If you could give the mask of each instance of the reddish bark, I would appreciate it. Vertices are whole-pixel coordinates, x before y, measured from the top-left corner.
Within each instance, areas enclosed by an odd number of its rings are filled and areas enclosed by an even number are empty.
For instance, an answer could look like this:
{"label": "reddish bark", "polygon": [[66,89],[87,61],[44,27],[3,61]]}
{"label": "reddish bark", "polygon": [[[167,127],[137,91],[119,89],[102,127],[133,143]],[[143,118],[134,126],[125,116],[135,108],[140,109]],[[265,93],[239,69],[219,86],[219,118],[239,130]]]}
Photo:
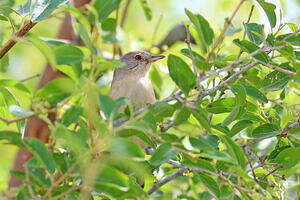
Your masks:
{"label": "reddish bark", "polygon": [[[47,143],[49,139],[49,135],[50,131],[47,125],[44,121],[37,117],[32,117],[34,118],[29,119],[26,126],[25,133],[25,137],[32,137],[37,138],[43,142]],[[60,39],[64,39],[72,41],[76,41],[76,37],[73,31],[70,14],[66,13],[65,17],[59,31],[58,38]],[[42,77],[39,82],[37,89],[44,87],[48,82],[62,75],[59,71],[53,71],[49,64],[47,64],[43,73]],[[13,170],[23,170],[23,165],[30,159],[31,155],[27,150],[23,149],[19,149],[16,156],[14,165]],[[20,185],[21,181],[16,177],[12,176],[9,182],[9,187],[16,187]],[[74,4],[76,8],[78,8],[90,2],[90,0],[74,0]],[[56,117],[55,113],[50,113],[48,116],[51,121],[55,121]]]}

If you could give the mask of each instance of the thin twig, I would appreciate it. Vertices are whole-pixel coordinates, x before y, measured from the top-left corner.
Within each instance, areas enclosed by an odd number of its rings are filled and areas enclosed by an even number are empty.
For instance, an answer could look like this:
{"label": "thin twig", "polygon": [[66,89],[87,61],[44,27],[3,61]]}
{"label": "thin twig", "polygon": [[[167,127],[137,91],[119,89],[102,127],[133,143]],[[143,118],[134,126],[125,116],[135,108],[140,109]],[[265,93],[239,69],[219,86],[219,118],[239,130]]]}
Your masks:
{"label": "thin twig", "polygon": [[73,171],[79,163],[80,161],[80,159],[78,159],[67,171],[67,172],[60,177],[59,177],[57,181],[53,183],[49,189],[45,194],[43,197],[44,200],[46,200],[53,190],[69,176]]}
{"label": "thin twig", "polygon": [[152,187],[146,192],[150,195],[154,192],[159,188],[165,184],[179,176],[182,176],[184,173],[186,169],[182,168],[168,176],[164,178],[160,181],[154,183]]}
{"label": "thin twig", "polygon": [[195,60],[193,52],[191,48],[191,34],[189,28],[189,23],[186,27],[186,31],[187,37],[185,41],[188,47],[191,59],[192,59],[192,64],[194,72],[194,73],[196,76],[196,83],[198,87],[199,81],[198,74]]}
{"label": "thin twig", "polygon": [[0,53],[0,60],[16,43],[16,42],[15,38],[22,37],[36,25],[37,24],[30,21],[26,24],[19,30],[14,34],[12,36],[10,40],[1,48]]}
{"label": "thin twig", "polygon": [[151,45],[154,46],[154,44],[158,30],[162,20],[163,16],[162,13],[159,17],[159,18],[156,25],[154,29],[153,35],[152,36]]}
{"label": "thin twig", "polygon": [[120,27],[123,28],[124,28],[125,23],[127,16],[128,11],[131,1],[132,0],[127,0],[124,10],[122,14],[121,22],[120,23]]}
{"label": "thin twig", "polygon": [[8,125],[12,123],[13,123],[25,120],[35,116],[39,114],[35,113],[30,115],[29,115],[21,117],[20,117],[13,119],[10,120],[5,118],[1,116],[0,115],[0,120],[1,120],[7,124]]}
{"label": "thin twig", "polygon": [[284,166],[279,166],[264,176],[259,179],[260,181],[266,178],[270,175],[272,174],[279,169],[283,167]]}
{"label": "thin twig", "polygon": [[300,121],[296,122],[285,127],[282,132],[284,133],[296,128],[300,127]]}
{"label": "thin twig", "polygon": [[284,41],[292,37],[298,33],[299,31],[300,33],[300,29],[297,30],[289,35],[285,37],[282,39],[280,40],[283,41]]}
{"label": "thin twig", "polygon": [[[255,6],[253,5],[252,4],[251,9],[246,23],[247,24],[250,22],[254,9]],[[243,51],[241,48],[240,51],[236,59],[236,61],[239,60],[241,55],[242,55]],[[243,35],[243,40],[245,40],[246,36],[246,32],[247,34],[246,29],[246,27]]]}
{"label": "thin twig", "polygon": [[249,54],[245,57],[239,60],[238,60],[231,64],[214,72],[209,74],[205,76],[200,78],[199,82],[201,82],[211,77],[219,74],[224,71],[226,71],[237,66],[245,61],[250,58],[258,54],[266,51],[267,52],[279,49],[285,48],[289,45],[281,45],[283,46],[271,47],[265,47],[258,49],[255,51]]}
{"label": "thin twig", "polygon": [[29,77],[19,80],[19,82],[25,82],[32,79],[39,77],[40,77],[41,74],[37,74],[33,75]]}
{"label": "thin twig", "polygon": [[28,189],[30,196],[31,194],[32,199],[35,199],[35,196],[32,188],[30,182],[29,176],[29,172],[27,164],[25,162],[24,166],[25,178],[25,183]]}
{"label": "thin twig", "polygon": [[249,153],[250,151],[249,147],[245,147],[244,150],[245,153],[250,167],[253,177],[254,181],[256,182],[259,187],[260,190],[265,197],[266,195],[266,194],[264,190],[259,183],[254,171],[251,161],[249,157]]}
{"label": "thin twig", "polygon": [[283,73],[289,75],[295,76],[296,74],[296,72],[295,72],[281,68],[271,64],[268,64],[265,66],[269,67],[270,67],[270,68]]}
{"label": "thin twig", "polygon": [[234,11],[232,15],[228,20],[224,28],[218,38],[213,47],[209,53],[207,57],[206,61],[209,61],[211,56],[215,50],[219,45],[223,39],[226,32],[233,19],[242,5],[246,0],[241,0],[240,2]]}

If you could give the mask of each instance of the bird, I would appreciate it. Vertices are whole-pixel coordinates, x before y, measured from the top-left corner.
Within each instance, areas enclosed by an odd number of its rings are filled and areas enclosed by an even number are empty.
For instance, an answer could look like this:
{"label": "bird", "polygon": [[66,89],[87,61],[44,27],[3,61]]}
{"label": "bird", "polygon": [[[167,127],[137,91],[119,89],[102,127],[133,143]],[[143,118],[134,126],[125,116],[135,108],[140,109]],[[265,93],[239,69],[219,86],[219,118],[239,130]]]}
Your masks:
{"label": "bird", "polygon": [[147,105],[155,102],[156,100],[151,80],[150,81],[149,74],[150,70],[153,63],[166,57],[162,55],[154,55],[149,52],[145,51],[133,51],[124,55],[124,56],[119,60],[125,64],[123,67],[117,68],[114,71],[113,78],[109,94],[110,98],[115,100],[122,97],[126,97],[129,98],[135,110],[137,110]]}

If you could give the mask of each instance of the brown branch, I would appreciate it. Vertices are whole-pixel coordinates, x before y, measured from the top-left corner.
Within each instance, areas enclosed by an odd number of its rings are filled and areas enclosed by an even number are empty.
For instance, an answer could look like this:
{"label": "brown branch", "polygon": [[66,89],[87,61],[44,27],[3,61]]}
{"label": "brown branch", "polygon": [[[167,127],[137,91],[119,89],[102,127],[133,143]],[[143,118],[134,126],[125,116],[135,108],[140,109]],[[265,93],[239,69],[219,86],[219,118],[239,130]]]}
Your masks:
{"label": "brown branch", "polygon": [[35,113],[33,114],[21,117],[16,118],[11,120],[4,118],[1,116],[0,115],[0,120],[1,120],[7,124],[8,125],[12,123],[13,123],[25,120],[33,117],[39,114]]}
{"label": "brown branch", "polygon": [[295,72],[288,70],[275,66],[271,64],[268,64],[265,66],[269,67],[270,67],[270,68],[283,73],[289,75],[295,76],[297,74]]}
{"label": "brown branch", "polygon": [[280,40],[283,41],[284,41],[292,37],[298,33],[299,31],[300,33],[300,29],[298,29],[298,30],[285,37],[282,39]]}
{"label": "brown branch", "polygon": [[215,50],[219,45],[222,41],[227,30],[233,19],[242,5],[246,0],[241,0],[240,2],[234,11],[232,15],[228,20],[224,28],[218,38],[213,47],[209,53],[207,57],[206,61],[209,61],[211,56]]}
{"label": "brown branch", "polygon": [[[255,6],[253,5],[252,4],[251,9],[246,23],[247,24],[250,22],[254,9]],[[236,59],[236,61],[239,60],[241,55],[242,55],[243,51],[241,48],[240,51]],[[245,40],[246,36],[246,28],[243,35],[243,40]]]}
{"label": "brown branch", "polygon": [[41,74],[36,74],[34,75],[33,75],[29,77],[19,80],[19,82],[23,82],[36,78],[41,76]]}
{"label": "brown branch", "polygon": [[146,192],[150,195],[154,192],[159,188],[165,184],[178,177],[178,176],[182,176],[184,173],[186,169],[184,168],[182,168],[168,176],[164,178],[160,181],[154,183],[154,185]]}
{"label": "brown branch", "polygon": [[282,132],[284,133],[296,128],[300,127],[300,121],[296,122],[285,127]]}
{"label": "brown branch", "polygon": [[272,174],[279,169],[283,167],[282,166],[278,166],[278,167],[271,171],[267,174],[259,179],[259,181],[260,181],[266,178],[270,175]]}
{"label": "brown branch", "polygon": [[187,37],[185,41],[188,47],[191,59],[192,59],[192,64],[194,72],[194,73],[196,76],[196,84],[198,85],[199,83],[198,74],[196,65],[194,55],[191,48],[191,34],[189,28],[189,23],[186,27],[186,31]]}
{"label": "brown branch", "polygon": [[12,35],[11,39],[1,48],[0,53],[0,60],[14,45],[18,42],[14,39],[17,38],[22,37],[36,25],[37,24],[30,21],[26,24],[22,27],[22,28]]}
{"label": "brown branch", "polygon": [[249,147],[245,147],[244,150],[245,153],[250,167],[253,177],[254,181],[256,182],[259,187],[260,190],[265,197],[266,195],[266,194],[264,190],[259,183],[259,182],[255,174],[251,161],[249,157],[249,153],[250,151]]}
{"label": "brown branch", "polygon": [[124,10],[122,14],[121,22],[120,23],[120,27],[123,28],[124,28],[125,23],[127,16],[127,15],[129,8],[130,4],[132,0],[127,0]]}
{"label": "brown branch", "polygon": [[49,189],[45,194],[42,199],[46,200],[53,190],[69,176],[77,166],[81,160],[82,159],[78,159],[66,172],[66,173],[59,177],[57,181],[53,183]]}

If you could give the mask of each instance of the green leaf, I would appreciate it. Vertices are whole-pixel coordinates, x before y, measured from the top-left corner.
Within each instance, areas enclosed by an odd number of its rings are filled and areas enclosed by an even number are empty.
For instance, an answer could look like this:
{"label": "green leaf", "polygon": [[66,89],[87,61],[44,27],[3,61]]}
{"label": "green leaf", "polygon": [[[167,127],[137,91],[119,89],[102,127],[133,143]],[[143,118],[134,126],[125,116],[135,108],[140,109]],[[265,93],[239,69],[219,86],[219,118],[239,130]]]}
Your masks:
{"label": "green leaf", "polygon": [[190,20],[194,25],[195,27],[201,42],[202,43],[204,44],[204,48],[202,48],[203,52],[207,53],[206,52],[206,48],[210,45],[212,44],[214,38],[214,34],[213,30],[210,26],[208,22],[202,15],[198,14],[196,15],[191,12],[187,9],[185,9],[185,12],[187,16],[188,16]]}
{"label": "green leaf", "polygon": [[67,127],[71,124],[77,121],[79,117],[83,112],[83,108],[76,105],[74,105],[68,109],[64,114],[62,118],[62,123]]}
{"label": "green leaf", "polygon": [[205,187],[211,194],[217,198],[220,197],[220,191],[218,183],[210,176],[206,174],[202,173],[198,173],[198,175],[200,179],[200,180]]}
{"label": "green leaf", "polygon": [[66,75],[73,79],[73,80],[77,80],[78,76],[77,76],[76,72],[75,72],[73,67],[68,65],[58,65],[57,64],[56,69],[62,72]]}
{"label": "green leaf", "polygon": [[65,7],[66,10],[77,19],[80,23],[81,24],[84,26],[88,33],[91,32],[91,26],[87,18],[83,13],[82,15],[82,11],[81,11],[79,7],[79,9],[71,7]]}
{"label": "green leaf", "polygon": [[267,98],[260,90],[253,86],[246,84],[244,86],[246,90],[247,95],[248,95],[256,99],[261,102],[268,103],[268,99]]}
{"label": "green leaf", "polygon": [[196,77],[190,68],[182,59],[177,56],[171,54],[171,55],[168,56],[168,62],[167,60],[169,72],[172,79],[178,86],[183,92],[186,95],[184,96],[188,96],[189,92],[193,87],[195,84]]}
{"label": "green leaf", "polygon": [[105,31],[116,32],[116,20],[113,18],[108,18],[104,20],[101,24],[101,29]]}
{"label": "green leaf", "polygon": [[[187,137],[189,144],[187,145],[191,145],[194,148],[201,150],[204,149],[215,148],[215,146],[211,144],[208,143],[206,139],[205,141],[202,137],[199,137],[199,139],[194,137],[190,137],[186,136],[186,139]],[[185,142],[184,140],[183,143]]]}
{"label": "green leaf", "polygon": [[55,161],[51,153],[45,145],[44,143],[43,143],[39,140],[35,138],[27,138],[29,137],[23,139],[27,146],[28,144],[28,150],[33,154],[36,159],[40,161],[40,162],[43,166],[50,174],[54,174],[56,165]]}
{"label": "green leaf", "polygon": [[31,1],[30,10],[30,17],[31,21],[35,23],[40,21],[46,18],[51,15],[52,12],[57,8],[68,1],[69,0],[33,0]]}
{"label": "green leaf", "polygon": [[160,122],[164,120],[163,119],[167,117],[171,117],[173,114],[175,110],[174,107],[173,107],[167,103],[163,102],[157,102],[153,105],[155,106],[150,107],[150,109],[149,109],[154,118],[156,122]]}
{"label": "green leaf", "polygon": [[235,124],[233,126],[230,131],[227,135],[230,137],[232,137],[241,131],[249,126],[250,126],[254,123],[252,121],[248,120],[243,120],[239,121]]}
{"label": "green leaf", "polygon": [[109,195],[110,196],[119,199],[128,192],[129,192],[130,187],[129,186],[129,178],[127,175],[116,169],[108,166],[103,166],[105,167],[101,167],[100,171],[94,184],[94,188],[96,192]]}
{"label": "green leaf", "polygon": [[37,37],[31,36],[30,37],[26,37],[26,39],[27,39],[41,52],[50,64],[53,70],[54,68],[55,70],[56,63],[56,59],[54,54],[52,50],[47,44],[47,43]]}
{"label": "green leaf", "polygon": [[13,10],[17,13],[23,18],[27,16],[27,14],[28,16],[30,12],[30,8],[31,2],[33,0],[28,0],[22,4],[18,6],[13,8]]}
{"label": "green leaf", "polygon": [[289,28],[293,31],[291,32],[296,32],[298,29],[298,25],[293,23],[284,23],[289,26]]}
{"label": "green leaf", "polygon": [[78,156],[82,155],[84,153],[88,150],[88,146],[86,142],[86,139],[80,134],[80,130],[82,131],[82,129],[80,129],[76,133],[69,130],[64,126],[61,124],[57,123],[53,131],[52,132],[52,136],[58,140],[60,144],[67,147],[67,149],[74,153]]}
{"label": "green leaf", "polygon": [[33,112],[28,110],[25,110],[21,107],[17,105],[13,105],[9,106],[9,109],[10,113],[14,115],[14,116],[21,117],[29,116],[33,114]]}
{"label": "green leaf", "polygon": [[121,0],[96,0],[94,4],[94,8],[95,8],[98,14],[98,21],[101,22],[105,20],[117,7],[118,9],[119,3],[120,5]]}
{"label": "green leaf", "polygon": [[184,106],[185,107],[183,107],[178,110],[177,111],[174,118],[174,124],[175,126],[183,123],[187,121],[190,116],[191,113],[188,108]]}
{"label": "green leaf", "polygon": [[231,88],[232,91],[235,95],[237,99],[237,104],[240,106],[245,106],[246,104],[246,92],[245,88],[241,85],[237,84],[238,85],[233,85]]}
{"label": "green leaf", "polygon": [[197,106],[197,110],[192,110],[192,109],[190,110],[192,114],[197,120],[201,125],[204,128],[209,132],[211,132],[211,127],[210,123],[208,119],[207,112],[200,107],[201,106],[195,105]]}
{"label": "green leaf", "polygon": [[[124,129],[118,132],[117,135],[121,137],[126,137],[124,138],[135,136],[139,138],[151,147],[154,148],[154,146],[153,142],[147,135],[147,134],[140,130],[139,130],[132,128],[127,128],[129,129]],[[138,142],[137,142],[135,143],[140,143]]]}
{"label": "green leaf", "polygon": [[225,113],[231,112],[233,108],[236,104],[236,99],[234,98],[223,98],[218,100],[217,100],[208,105],[207,105],[206,109],[208,112],[216,114]]}
{"label": "green leaf", "polygon": [[110,146],[110,150],[114,153],[120,156],[137,159],[142,160],[144,160],[145,153],[144,152],[139,145],[129,140],[114,138],[111,142]]}
{"label": "green leaf", "polygon": [[235,106],[231,112],[225,119],[222,123],[222,126],[227,126],[233,122],[236,118],[238,115],[240,111],[240,106]]}
{"label": "green leaf", "polygon": [[178,153],[178,151],[173,149],[171,143],[167,143],[169,142],[165,143],[164,143],[159,146],[149,160],[149,163],[155,166],[158,166],[166,162],[170,159],[174,158]]}
{"label": "green leaf", "polygon": [[271,26],[271,28],[274,28],[276,25],[276,16],[275,12],[276,6],[273,4],[266,2],[264,1],[266,0],[257,0],[257,1],[264,10],[267,16]]}
{"label": "green leaf", "polygon": [[46,98],[51,105],[53,105],[60,101],[61,101],[71,95],[74,90],[74,82],[72,79],[66,78],[59,78],[49,82],[41,89],[37,91],[36,96],[37,97]]}
{"label": "green leaf", "polygon": [[7,88],[3,87],[0,86],[0,94],[2,94],[4,98],[6,106],[17,105],[19,104],[15,97]]}
{"label": "green leaf", "polygon": [[185,160],[181,163],[185,166],[189,168],[198,168],[198,169],[210,172],[216,172],[216,170],[213,164],[212,164],[206,160],[199,158],[195,158],[197,159],[189,160]]}
{"label": "green leaf", "polygon": [[106,117],[107,118],[109,119],[112,114],[114,115],[117,114],[118,110],[118,108],[117,103],[108,96],[106,95],[99,95],[99,101],[101,110],[103,111]]}
{"label": "green leaf", "polygon": [[[294,77],[278,71],[274,71],[270,73],[263,79],[262,85],[264,86],[262,88],[267,91],[277,91],[283,89],[289,82],[289,81]],[[286,70],[295,71],[294,69],[290,67],[288,63],[282,63],[279,67]]]}
{"label": "green leaf", "polygon": [[262,26],[260,24],[254,23],[245,23],[244,26],[247,33],[248,38],[257,45],[259,45],[263,42],[262,37]]}
{"label": "green leaf", "polygon": [[70,45],[61,45],[56,48],[55,48],[54,52],[56,59],[58,65],[73,64],[80,62],[82,62],[83,58],[84,55],[83,55],[82,51],[78,48],[74,46]]}
{"label": "green leaf", "polygon": [[88,48],[89,50],[93,51],[93,46],[89,35],[87,31],[83,25],[79,23],[75,23],[74,25],[79,34],[81,38]]}
{"label": "green leaf", "polygon": [[9,58],[8,54],[4,55],[0,60],[0,72],[6,72],[9,65]]}
{"label": "green leaf", "polygon": [[299,163],[300,161],[300,155],[299,157],[300,152],[300,148],[299,147],[297,148],[287,148],[282,151],[276,156],[275,161],[277,163],[283,166],[283,168],[281,169],[285,170],[293,167]]}
{"label": "green leaf", "polygon": [[[240,41],[239,39],[235,39],[234,41],[233,39],[234,44],[235,44],[241,48],[243,50],[248,53],[251,53],[259,49],[259,47],[255,44],[249,41],[245,40]],[[265,64],[269,63],[269,59],[268,55],[264,52],[263,52],[261,53],[260,53],[254,56],[254,58],[261,62],[261,63]]]}
{"label": "green leaf", "polygon": [[140,3],[142,7],[147,20],[150,21],[152,20],[152,11],[148,4],[147,0],[140,0]]}
{"label": "green leaf", "polygon": [[219,137],[226,146],[229,153],[235,159],[239,165],[243,168],[246,166],[246,158],[241,148],[228,137],[224,135],[220,135]]}
{"label": "green leaf", "polygon": [[282,116],[280,126],[282,129],[291,121],[293,120],[293,112],[291,111],[292,110],[286,107],[284,107],[282,112]]}
{"label": "green leaf", "polygon": [[25,146],[22,140],[22,135],[20,133],[12,131],[0,131],[0,140],[5,140],[10,144],[12,144],[22,148],[26,147]]}
{"label": "green leaf", "polygon": [[268,138],[278,135],[281,133],[279,127],[273,124],[264,124],[256,128],[252,131],[252,137],[257,139]]}
{"label": "green leaf", "polygon": [[19,91],[24,92],[30,94],[32,93],[30,91],[22,82],[11,79],[0,79],[0,86],[2,86],[15,89]]}

